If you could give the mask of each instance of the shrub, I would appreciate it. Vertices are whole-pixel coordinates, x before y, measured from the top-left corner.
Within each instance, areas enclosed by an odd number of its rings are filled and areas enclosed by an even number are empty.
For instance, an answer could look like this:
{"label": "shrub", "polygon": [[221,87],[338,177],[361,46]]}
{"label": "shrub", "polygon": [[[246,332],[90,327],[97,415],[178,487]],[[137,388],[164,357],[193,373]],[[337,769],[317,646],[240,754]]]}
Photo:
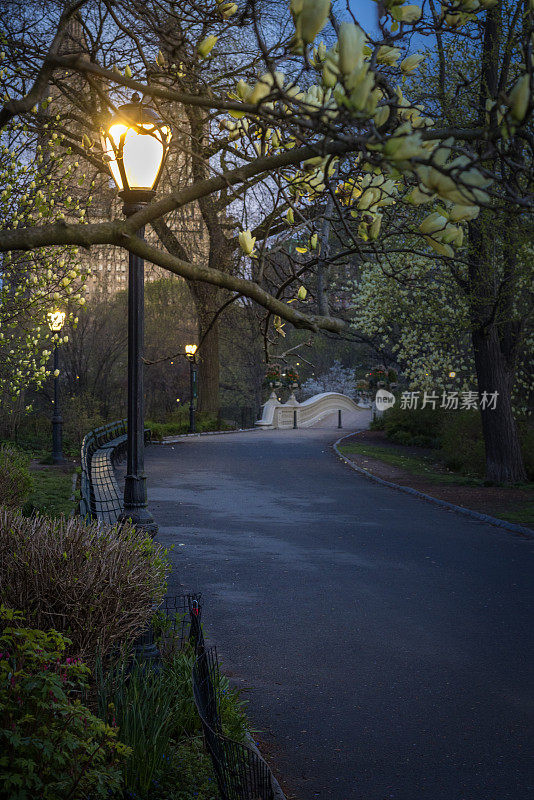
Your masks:
{"label": "shrub", "polygon": [[[182,409],[164,422],[158,422],[151,420],[146,422],[146,427],[150,429],[152,440],[161,441],[164,437],[184,434],[189,432],[189,413],[187,409]],[[196,430],[198,432],[225,430],[231,429],[231,426],[226,423],[222,420],[218,420],[216,415],[205,412],[196,412],[195,416]]]}
{"label": "shrub", "polygon": [[22,610],[34,626],[45,630],[52,627],[68,635],[73,644],[73,653],[86,660],[93,660],[97,652],[105,653],[120,641],[136,635],[145,628],[152,615],[152,604],[162,599],[169,567],[166,551],[149,536],[128,525],[108,526],[95,523],[87,525],[77,518],[50,518],[39,516],[25,518],[14,512],[0,508],[0,600],[11,607]]}
{"label": "shrub", "polygon": [[73,696],[87,686],[88,668],[78,661],[65,657],[65,650],[70,641],[53,630],[46,632],[23,627],[24,616],[1,605],[0,610],[0,681],[0,795],[15,800],[30,800],[37,797],[43,800],[102,798],[120,787],[122,774],[120,766],[129,751],[116,739],[116,730],[94,715]]}
{"label": "shrub", "polygon": [[430,406],[423,409],[402,409],[398,403],[394,406],[386,410],[383,415],[384,427],[388,438],[392,438],[393,434],[402,431],[408,433],[411,439],[417,436],[423,436],[434,439],[439,437],[441,426],[445,412],[439,408],[433,409]]}
{"label": "shrub", "polygon": [[383,417],[383,415],[379,416],[378,416],[371,420],[370,426],[370,430],[380,430],[380,431],[385,429],[385,425]]}
{"label": "shrub", "polygon": [[23,505],[29,494],[32,487],[32,480],[28,468],[28,457],[16,448],[8,444],[4,444],[0,446],[0,505],[4,505],[11,508]]}
{"label": "shrub", "polygon": [[483,477],[485,470],[485,452],[480,414],[474,411],[452,411],[444,415],[440,435],[442,446],[442,453],[445,464],[451,470]]}
{"label": "shrub", "polygon": [[518,421],[518,428],[522,450],[527,477],[529,481],[534,481],[534,425],[532,419],[528,418],[523,418]]}

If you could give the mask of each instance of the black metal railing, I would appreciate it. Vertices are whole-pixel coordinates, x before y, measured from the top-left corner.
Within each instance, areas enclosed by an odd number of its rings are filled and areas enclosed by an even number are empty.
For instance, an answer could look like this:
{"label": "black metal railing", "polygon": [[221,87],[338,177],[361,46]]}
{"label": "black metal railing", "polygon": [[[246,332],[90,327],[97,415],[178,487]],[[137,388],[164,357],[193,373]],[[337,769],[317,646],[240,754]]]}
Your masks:
{"label": "black metal railing", "polygon": [[[79,515],[85,518],[114,523],[118,520],[123,508],[122,496],[115,476],[114,467],[126,453],[127,443],[127,421],[123,419],[92,430],[84,437],[81,448],[81,497],[79,507]],[[147,428],[145,432],[145,441],[150,440],[150,432]]]}
{"label": "black metal railing", "polygon": [[231,739],[223,734],[220,709],[220,680],[219,663],[215,647],[207,649],[202,646],[197,649],[198,654],[193,670],[193,690],[195,703],[201,720],[206,746],[211,758],[216,776],[219,790],[222,800],[274,800],[274,794],[272,774],[267,764],[255,750],[245,744]]}

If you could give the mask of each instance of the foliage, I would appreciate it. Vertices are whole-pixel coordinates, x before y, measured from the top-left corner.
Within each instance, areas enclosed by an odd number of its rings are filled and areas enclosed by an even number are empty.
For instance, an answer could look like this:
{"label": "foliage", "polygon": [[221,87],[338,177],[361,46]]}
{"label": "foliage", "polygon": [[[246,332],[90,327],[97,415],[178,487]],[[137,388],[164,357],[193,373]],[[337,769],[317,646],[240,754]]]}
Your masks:
{"label": "foliage", "polygon": [[272,363],[268,365],[265,375],[265,383],[267,386],[271,383],[276,383],[281,381],[281,377],[282,373],[281,370],[280,365]]}
{"label": "foliage", "polygon": [[219,796],[215,775],[210,758],[207,754],[203,745],[203,737],[199,735],[178,741],[171,741],[169,749],[169,762],[168,767],[158,783],[158,800],[214,800],[218,800]]}
{"label": "foliage", "polygon": [[32,486],[32,479],[29,472],[28,465],[28,459],[26,455],[16,448],[8,444],[2,444],[0,447],[0,505],[4,505],[11,508],[21,506],[30,493]]}
{"label": "foliage", "polygon": [[485,461],[484,444],[480,414],[467,411],[445,413],[441,422],[440,438],[445,465],[451,470],[465,474],[483,475]]}
{"label": "foliage", "polygon": [[350,397],[354,397],[356,393],[356,381],[353,368],[344,368],[339,360],[334,360],[334,362],[328,370],[320,376],[308,378],[302,385],[302,393],[305,398],[324,392],[338,392],[346,395]]}
{"label": "foliage", "polygon": [[53,629],[47,632],[23,627],[24,616],[1,605],[0,620],[3,630],[0,637],[0,737],[2,742],[0,761],[0,793],[11,800],[30,800],[37,797],[47,800],[102,798],[119,789],[121,781],[121,764],[129,752],[117,739],[116,727],[107,725],[74,697],[87,685],[89,669],[76,659],[64,657],[70,641]]}
{"label": "foliage", "polygon": [[[153,439],[160,441],[165,437],[189,433],[189,409],[183,408],[169,416],[166,422],[157,422],[153,420],[147,420],[145,424],[150,430]],[[217,416],[206,412],[197,412],[195,414],[195,426],[197,432],[202,432],[222,430],[229,430],[232,428],[222,420],[218,420]]]}
{"label": "foliage", "polygon": [[[428,407],[424,409],[402,409],[398,404],[387,410],[370,428],[377,430],[385,430],[387,438],[397,444],[408,446],[416,446],[438,448],[438,454],[448,469],[462,474],[480,477],[484,475],[485,456],[481,420],[478,412],[466,410],[462,411],[458,410],[448,411]],[[534,466],[532,455],[534,444],[534,430],[530,418],[521,418],[518,425],[520,443],[525,460],[528,480],[534,480]]]}
{"label": "foliage", "polygon": [[151,617],[152,604],[163,598],[169,566],[165,549],[154,543],[151,537],[127,525],[113,526],[94,523],[87,525],[79,518],[53,519],[37,515],[28,519],[7,509],[0,509],[0,601],[23,611],[34,626],[44,629],[53,626],[72,640],[72,650],[75,655],[88,661],[93,660],[98,652],[105,653],[123,639],[133,637],[145,627]]}
{"label": "foliage", "polygon": [[[394,437],[401,433],[407,434],[411,441],[397,441],[403,444],[416,444],[412,440],[416,437],[425,437],[431,440],[436,440],[439,436],[444,413],[439,409],[434,410],[430,407],[422,409],[403,409],[397,404],[385,411],[382,418],[387,437],[395,441]],[[424,446],[433,446],[426,443]]]}
{"label": "foliage", "polygon": [[[186,644],[183,649],[164,659],[163,668],[156,670],[139,663],[120,662],[115,669],[104,672],[99,664],[96,671],[99,713],[103,718],[116,722],[120,731],[120,739],[132,749],[124,768],[124,784],[133,797],[149,797],[154,788],[163,785],[171,786],[171,778],[185,766],[179,763],[177,752],[190,750],[187,743],[196,740],[201,734],[201,724],[194,702],[191,675],[195,657],[194,649]],[[239,691],[229,686],[228,678],[221,674],[217,689],[221,697],[221,716],[224,734],[243,742],[247,724]],[[191,781],[190,764],[185,770]],[[208,770],[208,778],[213,774]]]}

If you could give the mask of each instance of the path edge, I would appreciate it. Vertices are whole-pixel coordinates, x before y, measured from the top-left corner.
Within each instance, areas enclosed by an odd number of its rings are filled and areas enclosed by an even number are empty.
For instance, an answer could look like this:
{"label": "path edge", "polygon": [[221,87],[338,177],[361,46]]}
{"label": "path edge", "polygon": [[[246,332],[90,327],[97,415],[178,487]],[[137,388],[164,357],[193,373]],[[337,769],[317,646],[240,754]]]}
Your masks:
{"label": "path edge", "polygon": [[165,437],[160,441],[151,441],[150,445],[161,445],[172,444],[183,439],[205,436],[233,434],[256,431],[261,429],[254,427],[253,428],[241,429],[235,429],[220,431],[209,431],[190,433],[178,434],[174,436]]}
{"label": "path edge", "polygon": [[285,795],[270,766],[264,757],[256,744],[252,735],[249,731],[245,731],[245,742],[248,747],[255,752],[258,757],[266,764],[269,770],[274,800],[287,800]]}
{"label": "path edge", "polygon": [[379,477],[357,465],[348,457],[341,453],[338,446],[343,440],[367,429],[360,429],[344,435],[335,441],[332,447],[338,457],[344,461],[350,468],[377,483],[400,491],[430,502],[434,504],[455,512],[478,520],[522,535],[530,539],[534,539],[534,533],[533,529],[472,510],[437,498],[407,486],[403,486]]}

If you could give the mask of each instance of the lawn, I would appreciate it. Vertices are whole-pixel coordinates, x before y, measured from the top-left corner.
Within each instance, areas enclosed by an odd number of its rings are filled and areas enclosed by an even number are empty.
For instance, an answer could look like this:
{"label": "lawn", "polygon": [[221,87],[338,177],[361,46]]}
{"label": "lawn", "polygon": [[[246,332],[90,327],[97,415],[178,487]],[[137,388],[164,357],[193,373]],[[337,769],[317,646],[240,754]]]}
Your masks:
{"label": "lawn", "polygon": [[478,486],[484,485],[482,479],[460,475],[447,470],[430,457],[422,456],[405,455],[400,451],[400,445],[391,448],[361,443],[352,442],[339,447],[340,452],[345,455],[356,454],[379,460],[405,470],[411,474],[422,477],[427,481],[438,484],[448,484]]}
{"label": "lawn", "polygon": [[32,489],[24,510],[25,514],[35,512],[53,517],[63,514],[67,516],[72,512],[77,501],[72,499],[73,491],[73,476],[76,468],[49,466],[34,463],[29,467],[32,480]]}
{"label": "lawn", "polygon": [[[414,448],[400,445],[388,445],[379,432],[367,432],[357,436],[368,439],[363,441],[355,439],[339,447],[339,452],[350,458],[359,466],[389,481],[414,488],[425,493],[458,505],[478,511],[516,524],[534,527],[534,483],[529,483],[511,486],[488,486],[483,479],[472,476],[466,476],[449,470],[437,460],[438,456],[428,451],[414,455]],[[387,467],[380,468],[376,462],[392,467],[388,474]]]}

